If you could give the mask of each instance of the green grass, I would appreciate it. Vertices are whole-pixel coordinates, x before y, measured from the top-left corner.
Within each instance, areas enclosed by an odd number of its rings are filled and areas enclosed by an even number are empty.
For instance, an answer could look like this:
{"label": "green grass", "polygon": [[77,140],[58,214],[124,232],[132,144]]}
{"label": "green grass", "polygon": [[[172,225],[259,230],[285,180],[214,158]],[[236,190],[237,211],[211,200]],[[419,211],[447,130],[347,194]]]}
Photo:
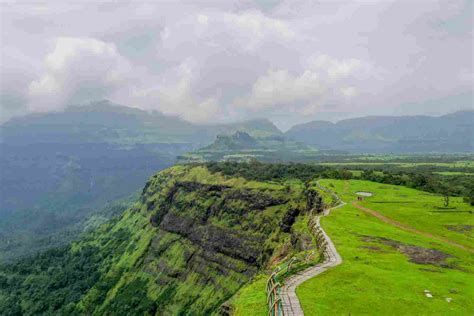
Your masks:
{"label": "green grass", "polygon": [[[442,197],[437,195],[421,191],[400,186],[380,184],[367,181],[351,180],[350,182],[349,192],[345,194],[347,200],[353,200],[357,191],[371,191],[374,195],[369,198],[365,198],[361,204],[395,220],[420,230],[434,234],[438,236],[447,238],[458,243],[468,246],[474,245],[473,231],[466,231],[462,233],[447,229],[447,225],[470,225],[474,226],[474,215],[472,212],[474,208],[466,203],[459,197],[451,197],[450,202],[449,209],[444,209]],[[342,181],[332,181],[335,185],[338,191],[344,190]]]}
{"label": "green grass", "polygon": [[[445,243],[401,230],[359,210],[349,204],[336,210],[322,220],[322,225],[335,244],[343,259],[342,264],[304,283],[297,288],[297,293],[306,315],[343,314],[359,315],[363,314],[382,315],[470,315],[474,310],[474,276],[473,271],[474,255],[467,251],[453,247]],[[472,239],[468,236],[460,233],[451,232],[443,228],[443,223],[463,224],[472,223],[473,214],[456,213],[431,215],[427,210],[441,203],[440,198],[420,191],[400,187],[362,181],[324,180],[320,183],[328,188],[331,184],[345,202],[352,202],[356,197],[355,192],[361,190],[374,192],[374,197],[365,199],[362,204],[408,225],[466,244]],[[362,236],[384,237],[410,245],[436,249],[454,256],[445,260],[454,268],[445,268],[428,264],[419,264],[409,261],[408,257],[391,247],[380,243],[364,241]],[[430,290],[434,298],[427,298],[424,294],[424,290]],[[469,208],[456,201],[456,207],[463,210]],[[376,201],[396,201],[398,203],[372,203]],[[446,297],[453,298],[449,304]]]}
{"label": "green grass", "polygon": [[235,316],[248,316],[250,311],[254,315],[265,315],[269,312],[267,311],[266,298],[266,294],[265,289],[268,276],[264,275],[260,275],[255,277],[252,282],[242,288],[233,298],[231,303],[234,307],[233,314]]}

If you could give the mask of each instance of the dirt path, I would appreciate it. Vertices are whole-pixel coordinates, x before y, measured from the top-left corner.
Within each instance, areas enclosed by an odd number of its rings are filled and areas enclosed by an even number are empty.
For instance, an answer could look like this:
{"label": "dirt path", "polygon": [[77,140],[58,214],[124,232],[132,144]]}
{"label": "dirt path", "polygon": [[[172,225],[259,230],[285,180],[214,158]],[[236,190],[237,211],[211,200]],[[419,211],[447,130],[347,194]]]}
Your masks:
{"label": "dirt path", "polygon": [[417,229],[407,225],[399,222],[383,215],[376,211],[365,207],[360,205],[355,201],[351,203],[355,207],[375,217],[388,224],[396,227],[403,230],[420,235],[440,241],[448,244],[455,247],[474,253],[474,248],[459,244],[446,238],[442,237],[423,231]]}
{"label": "dirt path", "polygon": [[[318,216],[314,225],[322,233],[323,237],[327,244],[326,253],[324,262],[318,264],[312,267],[298,273],[292,276],[286,280],[284,286],[282,287],[280,295],[282,299],[283,311],[285,316],[299,316],[304,315],[303,311],[296,293],[296,288],[303,282],[320,274],[329,269],[342,263],[342,259],[331,240],[320,225],[320,216]],[[323,216],[327,216],[331,211],[347,204],[338,198],[340,204],[332,208],[328,209],[324,212]],[[324,188],[318,184],[318,187],[323,190],[330,191]]]}

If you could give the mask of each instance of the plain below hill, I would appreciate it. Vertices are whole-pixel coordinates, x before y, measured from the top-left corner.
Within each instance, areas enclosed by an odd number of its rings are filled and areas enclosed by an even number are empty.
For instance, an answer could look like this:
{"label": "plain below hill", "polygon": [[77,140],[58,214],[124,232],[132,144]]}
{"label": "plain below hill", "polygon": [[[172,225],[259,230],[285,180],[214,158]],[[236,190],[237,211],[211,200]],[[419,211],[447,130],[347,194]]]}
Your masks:
{"label": "plain below hill", "polygon": [[440,153],[453,152],[474,152],[474,111],[461,111],[437,117],[423,116],[373,116],[350,119],[333,123],[325,121],[315,121],[294,126],[284,134],[288,137],[316,147],[320,149],[335,149],[358,153],[421,153],[436,152]]}

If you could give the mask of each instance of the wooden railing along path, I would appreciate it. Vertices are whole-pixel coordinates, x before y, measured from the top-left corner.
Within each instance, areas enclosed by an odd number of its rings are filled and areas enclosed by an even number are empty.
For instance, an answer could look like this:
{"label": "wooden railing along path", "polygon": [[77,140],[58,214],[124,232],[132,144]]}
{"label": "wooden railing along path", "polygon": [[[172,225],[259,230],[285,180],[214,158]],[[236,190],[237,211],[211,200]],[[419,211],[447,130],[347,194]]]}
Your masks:
{"label": "wooden railing along path", "polygon": [[281,284],[279,281],[279,276],[282,274],[291,270],[292,265],[297,259],[293,257],[286,263],[282,266],[278,267],[271,275],[267,281],[266,289],[267,297],[267,304],[269,312],[268,313],[269,316],[284,316],[283,308],[282,303],[282,299],[280,295],[281,289]]}
{"label": "wooden railing along path", "polygon": [[304,314],[297,296],[296,295],[296,287],[305,281],[325,271],[330,268],[340,264],[342,260],[333,243],[320,224],[320,217],[328,215],[330,211],[343,206],[346,204],[332,191],[323,187],[317,182],[318,188],[332,194],[338,205],[325,209],[323,214],[310,214],[310,218],[308,223],[311,233],[315,236],[316,240],[317,249],[322,260],[318,264],[292,276],[285,281],[283,287],[278,281],[276,277],[278,273],[274,272],[267,283],[267,294],[272,288],[269,283],[276,284],[274,294],[270,293],[269,296],[274,295],[272,299],[268,298],[269,306],[269,315],[274,316],[299,316]]}

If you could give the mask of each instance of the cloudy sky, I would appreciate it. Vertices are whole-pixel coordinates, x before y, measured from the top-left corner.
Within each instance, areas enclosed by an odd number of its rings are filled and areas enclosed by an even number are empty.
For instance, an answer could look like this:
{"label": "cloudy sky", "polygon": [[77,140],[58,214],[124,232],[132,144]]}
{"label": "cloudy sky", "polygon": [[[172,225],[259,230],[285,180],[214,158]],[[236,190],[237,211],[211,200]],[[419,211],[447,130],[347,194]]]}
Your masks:
{"label": "cloudy sky", "polygon": [[284,130],[293,124],[318,119],[335,120],[362,115],[440,114],[473,107],[473,4],[472,0],[348,1],[288,1],[257,0],[253,1],[205,1],[89,2],[83,1],[39,2],[3,1],[1,5],[0,114],[3,121],[13,116],[34,112],[62,110],[69,104],[77,104],[99,99],[109,99],[117,103],[149,110],[156,110],[198,123],[233,121],[258,117],[268,117]]}

